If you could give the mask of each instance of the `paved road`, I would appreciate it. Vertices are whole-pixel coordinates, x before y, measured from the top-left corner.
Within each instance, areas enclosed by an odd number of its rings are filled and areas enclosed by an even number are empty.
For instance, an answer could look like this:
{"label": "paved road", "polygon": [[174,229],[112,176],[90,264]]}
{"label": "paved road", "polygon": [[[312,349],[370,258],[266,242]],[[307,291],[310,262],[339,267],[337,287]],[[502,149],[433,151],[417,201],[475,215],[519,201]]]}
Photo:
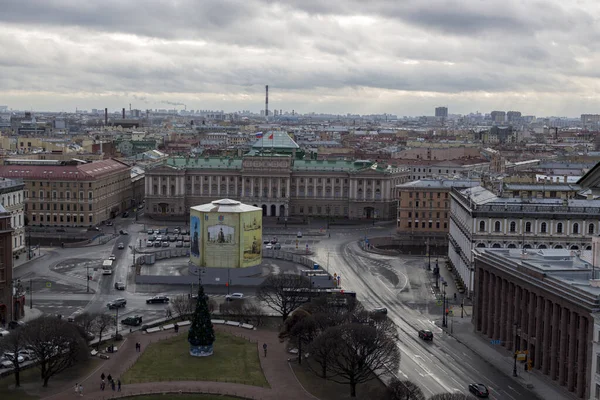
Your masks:
{"label": "paved road", "polygon": [[[403,379],[408,379],[419,384],[427,396],[437,393],[450,392],[458,392],[467,393],[468,383],[478,382],[486,384],[491,390],[491,399],[536,399],[534,394],[518,385],[502,371],[496,369],[470,350],[442,331],[435,323],[441,320],[441,309],[432,293],[430,278],[424,267],[426,259],[413,256],[394,257],[382,256],[364,253],[357,244],[358,234],[354,240],[348,242],[347,238],[331,238],[327,246],[316,249],[316,257],[321,263],[325,263],[329,252],[330,271],[342,274],[342,285],[345,289],[356,291],[359,298],[367,308],[382,306],[388,308],[388,315],[398,327],[399,346],[402,352],[401,364],[397,375]],[[433,330],[435,338],[432,342],[426,342],[418,338],[417,333],[421,329]]]}

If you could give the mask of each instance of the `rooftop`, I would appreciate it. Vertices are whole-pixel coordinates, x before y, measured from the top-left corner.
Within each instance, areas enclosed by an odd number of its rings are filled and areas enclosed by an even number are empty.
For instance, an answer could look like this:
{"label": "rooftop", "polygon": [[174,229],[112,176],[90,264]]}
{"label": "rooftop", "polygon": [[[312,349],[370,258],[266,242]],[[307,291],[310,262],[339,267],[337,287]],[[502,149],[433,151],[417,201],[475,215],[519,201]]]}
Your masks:
{"label": "rooftop", "polygon": [[210,203],[191,207],[191,210],[201,212],[207,212],[230,213],[239,213],[253,211],[261,211],[262,213],[262,208],[256,207],[250,205],[244,204],[236,200],[228,199],[222,199],[216,200]]}
{"label": "rooftop", "polygon": [[267,148],[284,149],[291,150],[296,149],[300,149],[298,145],[286,132],[276,131],[267,132],[252,145],[253,149]]}
{"label": "rooftop", "polygon": [[479,186],[481,182],[478,180],[466,180],[458,179],[454,180],[450,179],[422,179],[395,186],[400,189],[409,188],[431,188],[440,189],[456,187],[459,188],[466,188],[470,187]]}

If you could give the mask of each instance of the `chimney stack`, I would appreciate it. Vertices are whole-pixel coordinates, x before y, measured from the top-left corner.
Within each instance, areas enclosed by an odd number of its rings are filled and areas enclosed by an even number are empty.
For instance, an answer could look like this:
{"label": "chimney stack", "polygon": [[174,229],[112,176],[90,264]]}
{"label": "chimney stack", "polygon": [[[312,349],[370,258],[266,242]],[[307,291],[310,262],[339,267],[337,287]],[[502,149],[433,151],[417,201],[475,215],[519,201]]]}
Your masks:
{"label": "chimney stack", "polygon": [[125,108],[122,108],[122,118],[125,119]]}
{"label": "chimney stack", "polygon": [[108,125],[108,110],[109,109],[105,108],[105,113],[104,111],[105,117],[105,125]]}
{"label": "chimney stack", "polygon": [[266,86],[266,90],[265,107],[265,116],[267,122],[268,120],[268,90],[269,88],[267,84]]}

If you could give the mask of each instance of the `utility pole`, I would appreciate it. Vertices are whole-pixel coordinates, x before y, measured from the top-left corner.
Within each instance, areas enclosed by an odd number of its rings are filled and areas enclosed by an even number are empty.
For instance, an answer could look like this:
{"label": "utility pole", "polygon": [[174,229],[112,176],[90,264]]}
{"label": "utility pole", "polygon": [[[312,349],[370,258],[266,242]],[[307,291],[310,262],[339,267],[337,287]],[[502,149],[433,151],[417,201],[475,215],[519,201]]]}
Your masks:
{"label": "utility pole", "polygon": [[32,308],[32,304],[33,288],[33,282],[31,278],[30,281],[30,311]]}
{"label": "utility pole", "polygon": [[228,266],[227,271],[228,275],[227,280],[227,289],[228,293],[227,293],[229,296],[230,292],[230,287],[231,283],[230,274],[230,269]]}
{"label": "utility pole", "polygon": [[87,280],[86,278],[87,285],[86,292],[89,293],[89,283],[90,279],[89,270],[90,266],[86,266],[86,274]]}
{"label": "utility pole", "polygon": [[115,327],[116,325],[115,341],[118,337],[118,322],[119,308],[121,307],[117,307],[116,310]]}
{"label": "utility pole", "polygon": [[327,266],[326,271],[328,274],[329,264],[329,259],[330,253],[328,250],[327,255]]}

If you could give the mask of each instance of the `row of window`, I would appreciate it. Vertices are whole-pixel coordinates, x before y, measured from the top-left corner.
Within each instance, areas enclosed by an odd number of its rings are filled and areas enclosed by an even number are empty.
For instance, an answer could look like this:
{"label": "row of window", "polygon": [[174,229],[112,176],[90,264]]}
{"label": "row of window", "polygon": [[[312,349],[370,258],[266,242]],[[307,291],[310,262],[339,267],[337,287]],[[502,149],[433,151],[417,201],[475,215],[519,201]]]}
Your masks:
{"label": "row of window", "polygon": [[[433,208],[434,206],[434,201],[420,201],[418,200],[414,202],[414,207],[417,208],[422,207],[426,207]],[[443,207],[446,209],[450,208],[447,200],[443,202]],[[408,208],[412,208],[413,206],[413,202],[409,200],[408,204]],[[438,201],[437,204],[437,208],[441,208],[442,206],[442,202]]]}
{"label": "row of window", "polygon": [[[45,222],[44,219],[44,215],[40,214],[38,220],[38,215],[32,213],[32,222],[41,222],[39,223],[48,222],[64,222],[71,223],[69,222],[77,223],[78,216],[76,215],[71,216],[70,214],[64,215],[60,214],[58,217],[56,214],[49,215],[51,214],[45,214]],[[84,215],[79,215],[79,223],[84,223]],[[89,214],[88,217],[89,222],[92,223],[93,221],[93,214]],[[66,221],[64,220],[66,216]]]}
{"label": "row of window", "polygon": [[[48,187],[52,186],[53,187],[57,187],[56,184],[58,182],[54,182],[46,181],[46,186]],[[36,182],[32,181],[30,186],[35,187],[36,186]],[[42,187],[44,186],[44,182],[39,182],[39,186]],[[84,184],[83,183],[79,183],[79,188],[83,188]],[[70,182],[66,182],[66,187],[69,188],[70,186]],[[89,188],[92,188],[92,184],[91,182],[87,184]],[[77,183],[73,183],[73,187],[75,188],[77,187]],[[61,188],[62,186],[63,188],[63,182],[59,182]]]}
{"label": "row of window", "polygon": [[[326,207],[318,206],[312,207],[314,206],[309,206],[305,208],[304,206],[299,206],[299,215],[315,215],[319,216],[326,215],[335,216],[344,215],[348,215],[348,207],[343,207],[343,214],[340,213],[340,207],[338,206],[331,207],[327,206]],[[295,214],[295,206],[291,206],[290,211],[291,215]]]}
{"label": "row of window", "polygon": [[[562,222],[557,222],[554,233],[560,234],[564,233],[564,226]],[[579,223],[573,223],[571,227],[571,234],[580,234],[580,227]],[[502,232],[502,225],[501,221],[494,221],[494,232]],[[548,233],[548,225],[545,221],[540,224],[540,229],[539,233]],[[509,232],[514,233],[517,231],[516,228],[517,226],[515,221],[511,221],[509,225]],[[596,229],[594,223],[589,223],[587,231],[588,234],[594,234]],[[479,221],[479,232],[486,232],[486,221]],[[525,222],[525,233],[532,233],[532,222]]]}
{"label": "row of window", "polygon": [[[418,213],[420,212],[415,212],[414,214],[415,218],[419,218],[419,216],[423,217],[424,218],[428,217],[431,218],[433,217],[433,213],[432,212],[426,213],[428,212],[424,212]],[[436,218],[440,218],[441,213],[440,212],[436,212]],[[412,218],[412,212],[408,212],[408,218]],[[448,218],[448,212],[444,212],[444,218]]]}
{"label": "row of window", "polygon": [[[423,221],[421,223],[421,228],[426,228],[432,229],[433,227],[433,222],[431,221],[427,222]],[[407,225],[408,229],[413,227],[413,221],[408,221]],[[414,223],[414,227],[415,229],[419,228],[419,221],[415,221]],[[436,222],[435,225],[436,229],[440,229],[441,225],[442,226],[440,222]],[[448,227],[448,223],[444,221],[443,225],[443,229],[447,229]]]}
{"label": "row of window", "polygon": [[[71,196],[71,192],[63,192],[51,191],[53,192],[48,191],[46,194],[47,198],[57,199],[57,192],[58,194],[58,199],[62,199],[65,198],[67,200],[77,200],[77,193],[72,191],[72,198]],[[39,194],[39,199],[44,199],[45,192],[41,189],[38,194]],[[84,200],[84,192],[80,190],[79,195],[79,200]],[[89,190],[88,195],[88,200],[93,200],[93,192]],[[31,194],[31,198],[36,198],[36,192],[32,190]],[[28,198],[29,194],[27,190],[25,193],[25,197]],[[63,196],[64,193],[64,197]]]}
{"label": "row of window", "polygon": [[[18,193],[18,195],[12,194],[14,195],[2,196],[1,198],[1,202],[2,206],[8,206],[20,204],[22,201],[21,197],[21,193]],[[5,204],[5,200],[6,200],[8,204]],[[12,201],[11,203],[11,199],[12,197]]]}
{"label": "row of window", "polygon": [[[77,211],[77,205],[73,204],[72,210],[71,209],[71,204],[66,204],[60,203],[62,204],[56,205],[58,204],[53,202],[52,209],[57,212],[60,207],[60,211],[66,211],[73,211]],[[44,204],[45,204],[45,208],[48,212],[50,209],[50,203],[41,203],[39,205],[36,203],[31,203],[31,210],[34,211],[39,207],[40,211],[44,209]],[[94,205],[90,203],[88,206],[88,211],[92,211]],[[84,211],[84,205],[79,203],[79,211]],[[26,204],[25,209],[27,212],[28,208],[28,204]]]}
{"label": "row of window", "polygon": [[[324,182],[329,183],[334,182],[338,184],[343,181],[343,183],[347,184],[349,179],[333,178],[314,178],[317,183],[322,183]],[[366,183],[369,187],[373,180],[369,179],[358,179],[357,181],[359,185]],[[222,182],[235,182],[236,177],[226,177],[222,176],[221,179]],[[306,178],[300,178],[300,183],[304,183],[306,179],[309,183],[313,183],[313,178]],[[244,182],[248,183],[252,180],[257,180],[261,178],[246,178]],[[288,178],[280,178],[280,183],[286,183]],[[208,182],[210,178],[204,174],[203,181]],[[157,176],[152,176],[154,182],[158,181],[159,177]],[[201,176],[195,176],[195,181],[201,181]],[[218,181],[219,177],[213,176],[212,182]],[[382,180],[374,180],[376,185],[380,185]],[[192,179],[191,176],[187,176],[187,180],[189,183]],[[167,179],[176,179],[176,177],[164,177]],[[277,182],[277,178],[273,178],[273,182]]]}
{"label": "row of window", "polygon": [[[423,192],[422,198],[425,199],[427,198],[427,193],[429,193],[429,198],[432,199],[434,198],[434,192]],[[418,199],[420,198],[420,192],[415,192],[415,198]],[[449,196],[448,192],[444,192],[444,198],[448,200]],[[441,192],[436,192],[437,194],[436,198],[440,199],[441,197]],[[408,192],[409,196],[407,197],[412,198],[413,198],[413,192]],[[402,192],[399,192],[398,197],[401,198],[402,196]]]}

